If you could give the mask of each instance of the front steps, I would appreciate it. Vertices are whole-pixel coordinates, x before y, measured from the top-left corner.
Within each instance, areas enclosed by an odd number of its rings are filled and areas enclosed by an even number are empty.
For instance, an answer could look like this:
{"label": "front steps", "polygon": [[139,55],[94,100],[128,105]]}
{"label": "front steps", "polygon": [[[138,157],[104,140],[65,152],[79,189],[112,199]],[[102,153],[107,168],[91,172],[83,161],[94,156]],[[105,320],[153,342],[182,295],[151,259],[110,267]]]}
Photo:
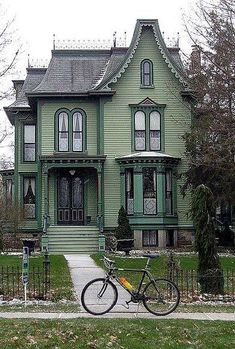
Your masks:
{"label": "front steps", "polygon": [[47,231],[48,235],[48,250],[50,254],[83,254],[81,253],[87,254],[94,253],[98,251],[98,241],[99,231],[97,227],[93,226],[50,226]]}

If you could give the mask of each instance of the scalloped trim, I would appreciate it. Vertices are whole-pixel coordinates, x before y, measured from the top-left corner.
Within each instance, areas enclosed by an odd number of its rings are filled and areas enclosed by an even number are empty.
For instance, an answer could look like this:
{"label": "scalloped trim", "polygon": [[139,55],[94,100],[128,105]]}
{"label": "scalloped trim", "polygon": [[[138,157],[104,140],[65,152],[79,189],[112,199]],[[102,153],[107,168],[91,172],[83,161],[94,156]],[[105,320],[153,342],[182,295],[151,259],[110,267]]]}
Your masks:
{"label": "scalloped trim", "polygon": [[135,44],[128,58],[119,71],[114,78],[105,85],[104,88],[109,88],[108,85],[112,83],[116,83],[117,81],[127,69],[131,61],[138,46],[141,36],[143,26],[148,27],[152,27],[155,39],[155,40],[162,55],[166,63],[170,69],[171,71],[175,76],[184,86],[188,85],[185,81],[183,77],[178,73],[170,61],[167,57],[164,50],[161,45],[158,38],[155,26],[153,24],[145,23],[141,23]]}

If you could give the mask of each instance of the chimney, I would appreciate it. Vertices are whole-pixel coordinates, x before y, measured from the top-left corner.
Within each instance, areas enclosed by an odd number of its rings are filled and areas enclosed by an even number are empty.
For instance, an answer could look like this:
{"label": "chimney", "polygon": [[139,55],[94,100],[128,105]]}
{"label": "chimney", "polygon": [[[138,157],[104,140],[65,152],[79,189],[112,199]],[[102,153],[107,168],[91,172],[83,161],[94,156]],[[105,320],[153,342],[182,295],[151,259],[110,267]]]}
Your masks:
{"label": "chimney", "polygon": [[14,86],[15,91],[16,99],[18,98],[19,94],[22,89],[24,82],[24,80],[14,80],[12,81]]}
{"label": "chimney", "polygon": [[194,71],[199,71],[201,68],[201,53],[200,49],[198,45],[192,45],[191,60],[191,69]]}

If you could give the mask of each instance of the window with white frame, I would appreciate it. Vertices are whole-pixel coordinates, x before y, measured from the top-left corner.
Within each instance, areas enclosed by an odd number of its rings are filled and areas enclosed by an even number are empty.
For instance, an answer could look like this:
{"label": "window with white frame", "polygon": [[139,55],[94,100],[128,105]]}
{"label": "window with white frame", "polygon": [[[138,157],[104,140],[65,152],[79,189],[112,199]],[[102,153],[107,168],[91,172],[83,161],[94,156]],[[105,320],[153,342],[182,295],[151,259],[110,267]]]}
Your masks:
{"label": "window with white frame", "polygon": [[161,151],[161,116],[160,112],[151,108],[144,108],[144,110],[139,110],[135,111],[134,116],[134,151]]}
{"label": "window with white frame", "polygon": [[36,126],[34,125],[25,124],[24,127],[24,148],[23,157],[25,162],[33,162],[35,161],[35,157],[36,139]]}
{"label": "window with white frame", "polygon": [[84,152],[84,117],[85,113],[79,110],[75,110],[71,111],[67,110],[62,110],[57,112],[56,116],[57,134],[58,139],[57,146],[57,150],[60,152]]}

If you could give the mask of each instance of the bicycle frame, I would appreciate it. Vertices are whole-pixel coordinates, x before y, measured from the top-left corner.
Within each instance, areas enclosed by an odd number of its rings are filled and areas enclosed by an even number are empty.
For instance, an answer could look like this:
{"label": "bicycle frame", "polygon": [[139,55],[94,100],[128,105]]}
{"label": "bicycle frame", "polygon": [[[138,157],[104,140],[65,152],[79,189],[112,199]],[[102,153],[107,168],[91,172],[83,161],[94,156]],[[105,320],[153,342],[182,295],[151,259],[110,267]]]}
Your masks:
{"label": "bicycle frame", "polygon": [[[145,268],[141,269],[125,268],[118,268],[114,267],[110,269],[107,273],[106,278],[108,280],[111,278],[115,279],[122,288],[123,288],[137,301],[141,299],[143,298],[139,296],[142,296],[141,291],[145,277],[146,279],[146,275],[149,280],[150,281],[154,281],[154,279],[151,273],[148,269],[149,263],[150,263],[150,259],[148,259]],[[119,281],[119,277],[115,274],[115,271],[128,271],[138,273],[142,273],[142,277],[139,283],[137,290],[133,291],[135,292],[129,290]]]}

